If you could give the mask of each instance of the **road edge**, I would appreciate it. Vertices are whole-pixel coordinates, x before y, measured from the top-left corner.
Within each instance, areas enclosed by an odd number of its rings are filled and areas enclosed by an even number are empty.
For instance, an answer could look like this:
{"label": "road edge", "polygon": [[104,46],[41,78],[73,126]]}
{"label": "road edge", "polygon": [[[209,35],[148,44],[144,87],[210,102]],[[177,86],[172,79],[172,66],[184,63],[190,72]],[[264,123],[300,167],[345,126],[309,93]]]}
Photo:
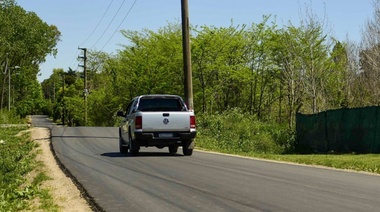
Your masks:
{"label": "road edge", "polygon": [[97,212],[106,212],[100,205],[99,206],[93,197],[92,197],[84,187],[77,179],[64,165],[59,159],[54,149],[52,137],[52,129],[48,128],[50,132],[50,144],[49,142],[50,150],[58,166],[63,173],[69,178],[70,178],[73,183],[77,188],[80,192],[81,197],[85,199],[92,211]]}

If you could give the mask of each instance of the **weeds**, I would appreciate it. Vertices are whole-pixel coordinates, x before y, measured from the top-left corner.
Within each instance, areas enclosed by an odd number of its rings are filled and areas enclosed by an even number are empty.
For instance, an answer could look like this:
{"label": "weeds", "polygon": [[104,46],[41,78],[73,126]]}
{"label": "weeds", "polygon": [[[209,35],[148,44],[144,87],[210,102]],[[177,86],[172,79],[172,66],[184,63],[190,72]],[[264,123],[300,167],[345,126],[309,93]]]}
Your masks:
{"label": "weeds", "polygon": [[[27,127],[10,127],[8,128],[0,128],[0,207],[0,211],[13,211],[26,210],[30,209],[30,203],[37,199],[39,203],[38,207],[41,209],[55,210],[56,207],[53,203],[52,198],[46,189],[41,189],[40,187],[42,182],[49,178],[40,170],[41,163],[36,162],[36,157],[37,151],[33,151],[38,145],[30,140],[30,133],[18,133],[27,129]],[[36,172],[36,176],[32,179],[28,181],[26,175],[32,171]]]}
{"label": "weeds", "polygon": [[294,142],[294,133],[283,126],[276,123],[266,123],[259,121],[237,109],[233,109],[222,113],[224,114],[203,116],[198,117],[198,124],[197,145],[198,147],[236,154],[237,153],[264,153],[281,154],[289,152],[293,150]]}
{"label": "weeds", "polygon": [[12,111],[7,111],[3,109],[2,110],[0,114],[0,124],[25,124],[26,122],[26,120],[22,118],[20,118],[17,114],[16,116],[16,111],[10,110]]}
{"label": "weeds", "polygon": [[33,142],[28,142],[29,139],[26,134],[19,137],[15,136],[19,131],[26,130],[26,128],[11,127],[13,128],[0,128],[0,138],[3,142],[0,145],[0,211],[6,211],[24,209],[26,205],[25,201],[19,201],[22,200],[28,199],[30,191],[28,187],[21,189],[21,185],[25,182],[24,176],[33,169],[33,160],[36,155],[29,154],[35,145]]}

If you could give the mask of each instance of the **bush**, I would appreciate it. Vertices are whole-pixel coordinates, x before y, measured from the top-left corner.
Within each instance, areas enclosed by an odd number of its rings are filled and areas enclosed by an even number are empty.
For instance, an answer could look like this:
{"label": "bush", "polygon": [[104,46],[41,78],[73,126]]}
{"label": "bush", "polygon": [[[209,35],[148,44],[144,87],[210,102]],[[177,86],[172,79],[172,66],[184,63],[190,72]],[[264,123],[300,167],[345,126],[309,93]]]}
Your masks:
{"label": "bush", "polygon": [[197,146],[206,149],[231,153],[268,153],[279,154],[292,152],[294,140],[294,133],[288,130],[287,127],[276,123],[270,123],[258,121],[255,117],[245,113],[238,109],[231,109],[221,114],[211,115],[201,115],[197,117],[198,133],[196,141]]}
{"label": "bush", "polygon": [[26,122],[25,119],[20,118],[19,114],[18,116],[15,110],[7,111],[9,110],[3,109],[2,108],[2,112],[0,114],[0,124],[22,124]]}

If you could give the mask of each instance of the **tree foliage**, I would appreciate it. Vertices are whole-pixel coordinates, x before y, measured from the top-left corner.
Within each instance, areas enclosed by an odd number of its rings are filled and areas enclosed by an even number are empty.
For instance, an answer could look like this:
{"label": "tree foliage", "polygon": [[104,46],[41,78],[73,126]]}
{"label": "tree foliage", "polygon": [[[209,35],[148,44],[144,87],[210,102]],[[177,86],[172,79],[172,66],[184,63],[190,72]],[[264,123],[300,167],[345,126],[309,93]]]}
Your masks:
{"label": "tree foliage", "polygon": [[360,74],[360,80],[363,86],[362,94],[368,98],[363,100],[365,105],[380,105],[380,88],[379,90],[380,82],[380,0],[374,0],[374,8],[373,19],[369,19],[365,25],[363,33],[363,37],[361,45],[360,56],[360,63],[362,70]]}
{"label": "tree foliage", "polygon": [[[194,98],[195,111],[200,115],[223,114],[227,111],[239,111],[259,121],[285,123],[290,128],[294,128],[296,113],[316,113],[324,110],[378,104],[377,91],[371,92],[370,88],[378,87],[375,76],[377,72],[376,58],[377,42],[371,45],[368,39],[366,48],[362,49],[350,41],[340,41],[329,35],[325,22],[314,15],[311,10],[306,10],[306,14],[298,25],[289,23],[280,29],[272,16],[263,16],[262,21],[248,25],[235,25],[232,20],[229,27],[203,26],[193,27],[191,33],[191,44]],[[122,30],[125,40],[121,50],[112,55],[102,52],[90,51],[88,55],[88,83],[90,91],[88,98],[88,125],[108,126],[116,125],[117,119],[114,115],[117,110],[125,108],[128,101],[136,95],[158,93],[183,94],[183,71],[181,29],[180,23],[170,23],[156,31],[145,29],[141,31]],[[45,97],[55,104],[54,108],[57,119],[65,117],[67,123],[78,125],[83,124],[83,73],[70,70],[55,73],[42,84]],[[62,74],[66,76],[65,83],[61,83],[57,76]],[[369,29],[375,27],[373,22]]]}
{"label": "tree foliage", "polygon": [[[335,87],[327,85],[334,76],[338,78],[338,71],[332,71],[333,64],[327,36],[317,22],[296,27],[291,25],[279,30],[274,20],[269,16],[264,16],[262,21],[258,24],[235,26],[232,21],[229,27],[202,26],[192,29],[192,52],[194,97],[195,109],[198,113],[211,114],[220,113],[233,108],[238,108],[262,121],[275,121],[288,123],[292,128],[296,112],[302,112],[311,113],[335,107],[329,99],[330,89]],[[136,31],[121,31],[129,43],[115,55],[110,55],[100,52],[90,52],[88,70],[90,90],[88,111],[90,124],[94,125],[109,126],[115,123],[113,116],[118,109],[124,108],[129,100],[137,95],[143,94],[160,93],[183,94],[183,69],[180,24],[171,23],[155,32],[150,30]],[[83,110],[72,110],[83,107],[82,96],[83,82],[80,77],[82,73],[74,73],[70,70],[65,72],[66,80],[65,102],[76,105],[70,109],[66,106],[66,113],[72,113],[77,115],[65,114],[66,119],[76,116],[77,124],[83,123]],[[76,78],[76,94],[68,81],[69,75]],[[344,58],[345,52],[341,49],[334,52],[334,58]],[[45,87],[56,79],[55,73],[52,78],[43,83]],[[345,62],[343,59],[339,64],[343,67]],[[53,94],[44,94],[51,98]],[[76,97],[76,101],[68,99]]]}
{"label": "tree foliage", "polygon": [[[311,9],[307,7],[299,25],[289,22],[280,28],[276,23],[276,18],[270,15],[263,16],[261,21],[256,23],[237,25],[232,21],[228,27],[206,26],[196,26],[191,29],[191,48],[194,102],[195,110],[199,118],[200,136],[205,142],[199,143],[206,147],[211,143],[224,152],[232,148],[238,151],[254,150],[260,152],[284,153],[292,150],[295,119],[297,113],[311,114],[330,109],[380,105],[380,0],[374,0],[374,10],[373,19],[368,20],[364,28],[362,41],[359,45],[351,41],[341,41],[331,36],[326,26],[326,17],[320,18],[314,15]],[[46,54],[57,54],[56,45],[60,37],[60,33],[56,26],[45,23],[35,13],[26,11],[13,0],[4,0],[0,8],[0,61],[2,72],[0,76],[1,88],[1,99],[0,106],[3,110],[8,105],[15,109],[9,114],[16,113],[21,116],[42,112],[65,124],[72,126],[90,125],[95,126],[115,126],[119,120],[115,115],[116,110],[124,109],[129,101],[135,96],[143,94],[164,93],[183,95],[184,76],[182,46],[182,28],[180,23],[169,23],[155,31],[144,29],[140,31],[122,30],[122,34],[125,38],[120,49],[114,54],[90,50],[87,55],[87,112],[85,108],[84,75],[82,70],[55,68],[50,78],[39,84],[36,77],[39,71],[39,65],[45,61]]]}
{"label": "tree foliage", "polygon": [[[33,12],[28,12],[18,5],[12,0],[5,0],[0,8],[0,44],[0,63],[2,66],[2,75],[0,76],[1,88],[1,108],[5,107],[6,103],[12,103],[21,113],[21,115],[35,113],[40,108],[43,101],[40,87],[37,79],[37,75],[39,71],[39,65],[45,61],[45,57],[49,54],[55,55],[57,52],[56,45],[59,40],[60,34],[56,26],[47,24],[42,20]],[[5,93],[12,92],[12,99],[5,100]],[[11,86],[8,84],[10,80]],[[11,87],[11,91],[7,88]]]}

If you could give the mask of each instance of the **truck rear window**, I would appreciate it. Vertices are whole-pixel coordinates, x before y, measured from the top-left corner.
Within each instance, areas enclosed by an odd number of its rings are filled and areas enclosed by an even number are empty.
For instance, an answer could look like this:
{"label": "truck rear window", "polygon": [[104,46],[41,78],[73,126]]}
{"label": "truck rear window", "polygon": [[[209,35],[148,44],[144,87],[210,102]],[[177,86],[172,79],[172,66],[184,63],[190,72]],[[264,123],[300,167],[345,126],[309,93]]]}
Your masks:
{"label": "truck rear window", "polygon": [[138,106],[137,110],[149,112],[158,111],[184,111],[186,110],[184,106],[179,99],[171,98],[141,98],[139,102],[139,106]]}

